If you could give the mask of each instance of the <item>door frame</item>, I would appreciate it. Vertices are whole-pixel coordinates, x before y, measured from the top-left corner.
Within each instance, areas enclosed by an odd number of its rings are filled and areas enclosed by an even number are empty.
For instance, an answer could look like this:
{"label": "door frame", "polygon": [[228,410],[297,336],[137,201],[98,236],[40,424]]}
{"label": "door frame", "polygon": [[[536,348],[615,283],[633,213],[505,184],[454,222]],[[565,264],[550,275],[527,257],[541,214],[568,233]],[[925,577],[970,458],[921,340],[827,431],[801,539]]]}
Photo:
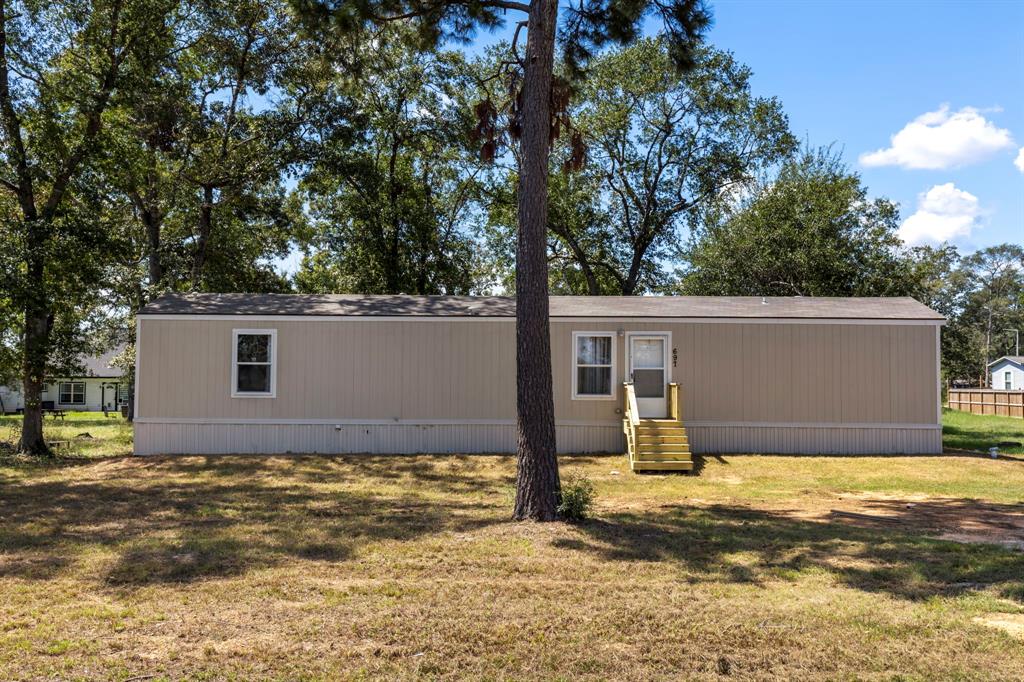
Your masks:
{"label": "door frame", "polygon": [[[663,348],[663,360],[665,376],[665,390],[663,398],[664,405],[663,416],[653,418],[668,418],[668,384],[672,382],[671,350],[672,346],[672,331],[631,331],[626,333],[625,344],[625,381],[632,381],[632,339],[637,338],[663,338],[665,342]],[[643,412],[640,402],[644,400],[658,400],[653,398],[647,399],[637,398],[638,409]]]}

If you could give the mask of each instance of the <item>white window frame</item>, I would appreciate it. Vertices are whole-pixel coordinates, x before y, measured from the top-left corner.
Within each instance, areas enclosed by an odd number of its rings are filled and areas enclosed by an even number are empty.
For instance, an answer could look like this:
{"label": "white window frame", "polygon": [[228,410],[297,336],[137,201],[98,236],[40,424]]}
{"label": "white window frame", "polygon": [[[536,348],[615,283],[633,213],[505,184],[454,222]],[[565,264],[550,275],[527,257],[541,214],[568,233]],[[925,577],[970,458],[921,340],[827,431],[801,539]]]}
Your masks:
{"label": "white window frame", "polygon": [[[573,331],[572,336],[571,388],[572,388],[572,400],[617,400],[617,332],[611,331]],[[609,367],[605,365],[578,365],[578,337],[607,337],[611,339],[611,366],[610,394],[578,394],[578,367]]]}
{"label": "white window frame", "polygon": [[[58,387],[57,404],[64,405],[86,405],[86,382],[82,381],[66,381],[64,382],[59,382]],[[73,386],[77,384],[82,385],[81,397],[82,397],[81,401],[73,401],[74,393]],[[73,400],[66,402],[62,400],[64,392],[62,386],[67,385],[72,387],[69,391],[69,394]]]}
{"label": "white window frame", "polygon": [[1004,371],[1004,390],[1012,390],[1013,380],[1012,382],[1013,374],[1011,370]]}
{"label": "white window frame", "polygon": [[[231,398],[276,398],[277,352],[277,329],[232,329]],[[240,335],[270,335],[270,392],[241,392],[237,390],[238,370],[238,339]],[[263,363],[245,363],[249,364],[265,364]]]}

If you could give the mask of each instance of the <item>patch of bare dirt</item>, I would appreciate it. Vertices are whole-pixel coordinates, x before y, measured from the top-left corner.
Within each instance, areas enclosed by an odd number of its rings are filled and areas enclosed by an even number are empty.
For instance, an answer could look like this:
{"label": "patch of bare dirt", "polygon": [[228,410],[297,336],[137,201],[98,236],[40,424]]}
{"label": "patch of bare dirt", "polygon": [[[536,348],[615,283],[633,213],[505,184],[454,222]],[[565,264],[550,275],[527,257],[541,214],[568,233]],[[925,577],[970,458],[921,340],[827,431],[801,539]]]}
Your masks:
{"label": "patch of bare dirt", "polygon": [[989,627],[1001,630],[1019,639],[1024,639],[1024,614],[995,613],[973,618],[973,622]]}
{"label": "patch of bare dirt", "polygon": [[900,528],[910,531],[919,532],[955,542],[997,544],[1024,551],[1024,505],[1001,504],[958,498],[939,498],[922,495],[898,496],[859,493],[842,495],[824,517],[830,521],[873,527]]}
{"label": "patch of bare dirt", "polygon": [[[1014,550],[1024,551],[1024,505],[995,503],[969,499],[931,497],[924,494],[889,495],[881,493],[844,493],[832,498],[811,495],[787,500],[780,505],[755,503],[747,505],[754,509],[763,509],[779,516],[806,521],[841,523],[862,527],[911,532],[957,542],[998,544]],[[699,507],[712,506],[716,502],[699,498],[688,498],[685,503]]]}

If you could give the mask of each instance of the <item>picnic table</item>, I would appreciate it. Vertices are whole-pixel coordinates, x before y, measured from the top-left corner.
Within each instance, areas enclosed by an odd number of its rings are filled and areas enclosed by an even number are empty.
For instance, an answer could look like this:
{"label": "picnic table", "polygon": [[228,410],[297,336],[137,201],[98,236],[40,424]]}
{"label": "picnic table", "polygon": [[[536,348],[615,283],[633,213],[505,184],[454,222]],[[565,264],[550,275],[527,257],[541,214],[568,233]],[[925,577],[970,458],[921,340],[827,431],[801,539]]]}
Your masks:
{"label": "picnic table", "polygon": [[66,414],[66,410],[62,409],[54,409],[44,409],[43,411],[45,415],[48,415],[55,420],[59,418],[62,421],[64,421]]}

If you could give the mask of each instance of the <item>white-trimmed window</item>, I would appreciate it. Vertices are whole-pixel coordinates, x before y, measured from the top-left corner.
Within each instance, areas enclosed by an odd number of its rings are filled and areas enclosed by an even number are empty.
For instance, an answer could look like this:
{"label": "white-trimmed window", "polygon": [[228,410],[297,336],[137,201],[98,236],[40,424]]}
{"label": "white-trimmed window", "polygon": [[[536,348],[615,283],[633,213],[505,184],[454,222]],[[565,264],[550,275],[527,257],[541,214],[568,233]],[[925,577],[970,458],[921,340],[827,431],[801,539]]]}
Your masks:
{"label": "white-trimmed window", "polygon": [[276,329],[234,329],[233,334],[232,371],[232,397],[248,397],[273,398],[276,394]]}
{"label": "white-trimmed window", "polygon": [[573,332],[573,399],[614,399],[615,355],[615,341],[616,337],[614,332]]}
{"label": "white-trimmed window", "polygon": [[85,382],[59,382],[59,403],[66,405],[81,405],[85,403]]}
{"label": "white-trimmed window", "polygon": [[1004,374],[1004,390],[1012,390],[1012,372],[1007,370]]}

